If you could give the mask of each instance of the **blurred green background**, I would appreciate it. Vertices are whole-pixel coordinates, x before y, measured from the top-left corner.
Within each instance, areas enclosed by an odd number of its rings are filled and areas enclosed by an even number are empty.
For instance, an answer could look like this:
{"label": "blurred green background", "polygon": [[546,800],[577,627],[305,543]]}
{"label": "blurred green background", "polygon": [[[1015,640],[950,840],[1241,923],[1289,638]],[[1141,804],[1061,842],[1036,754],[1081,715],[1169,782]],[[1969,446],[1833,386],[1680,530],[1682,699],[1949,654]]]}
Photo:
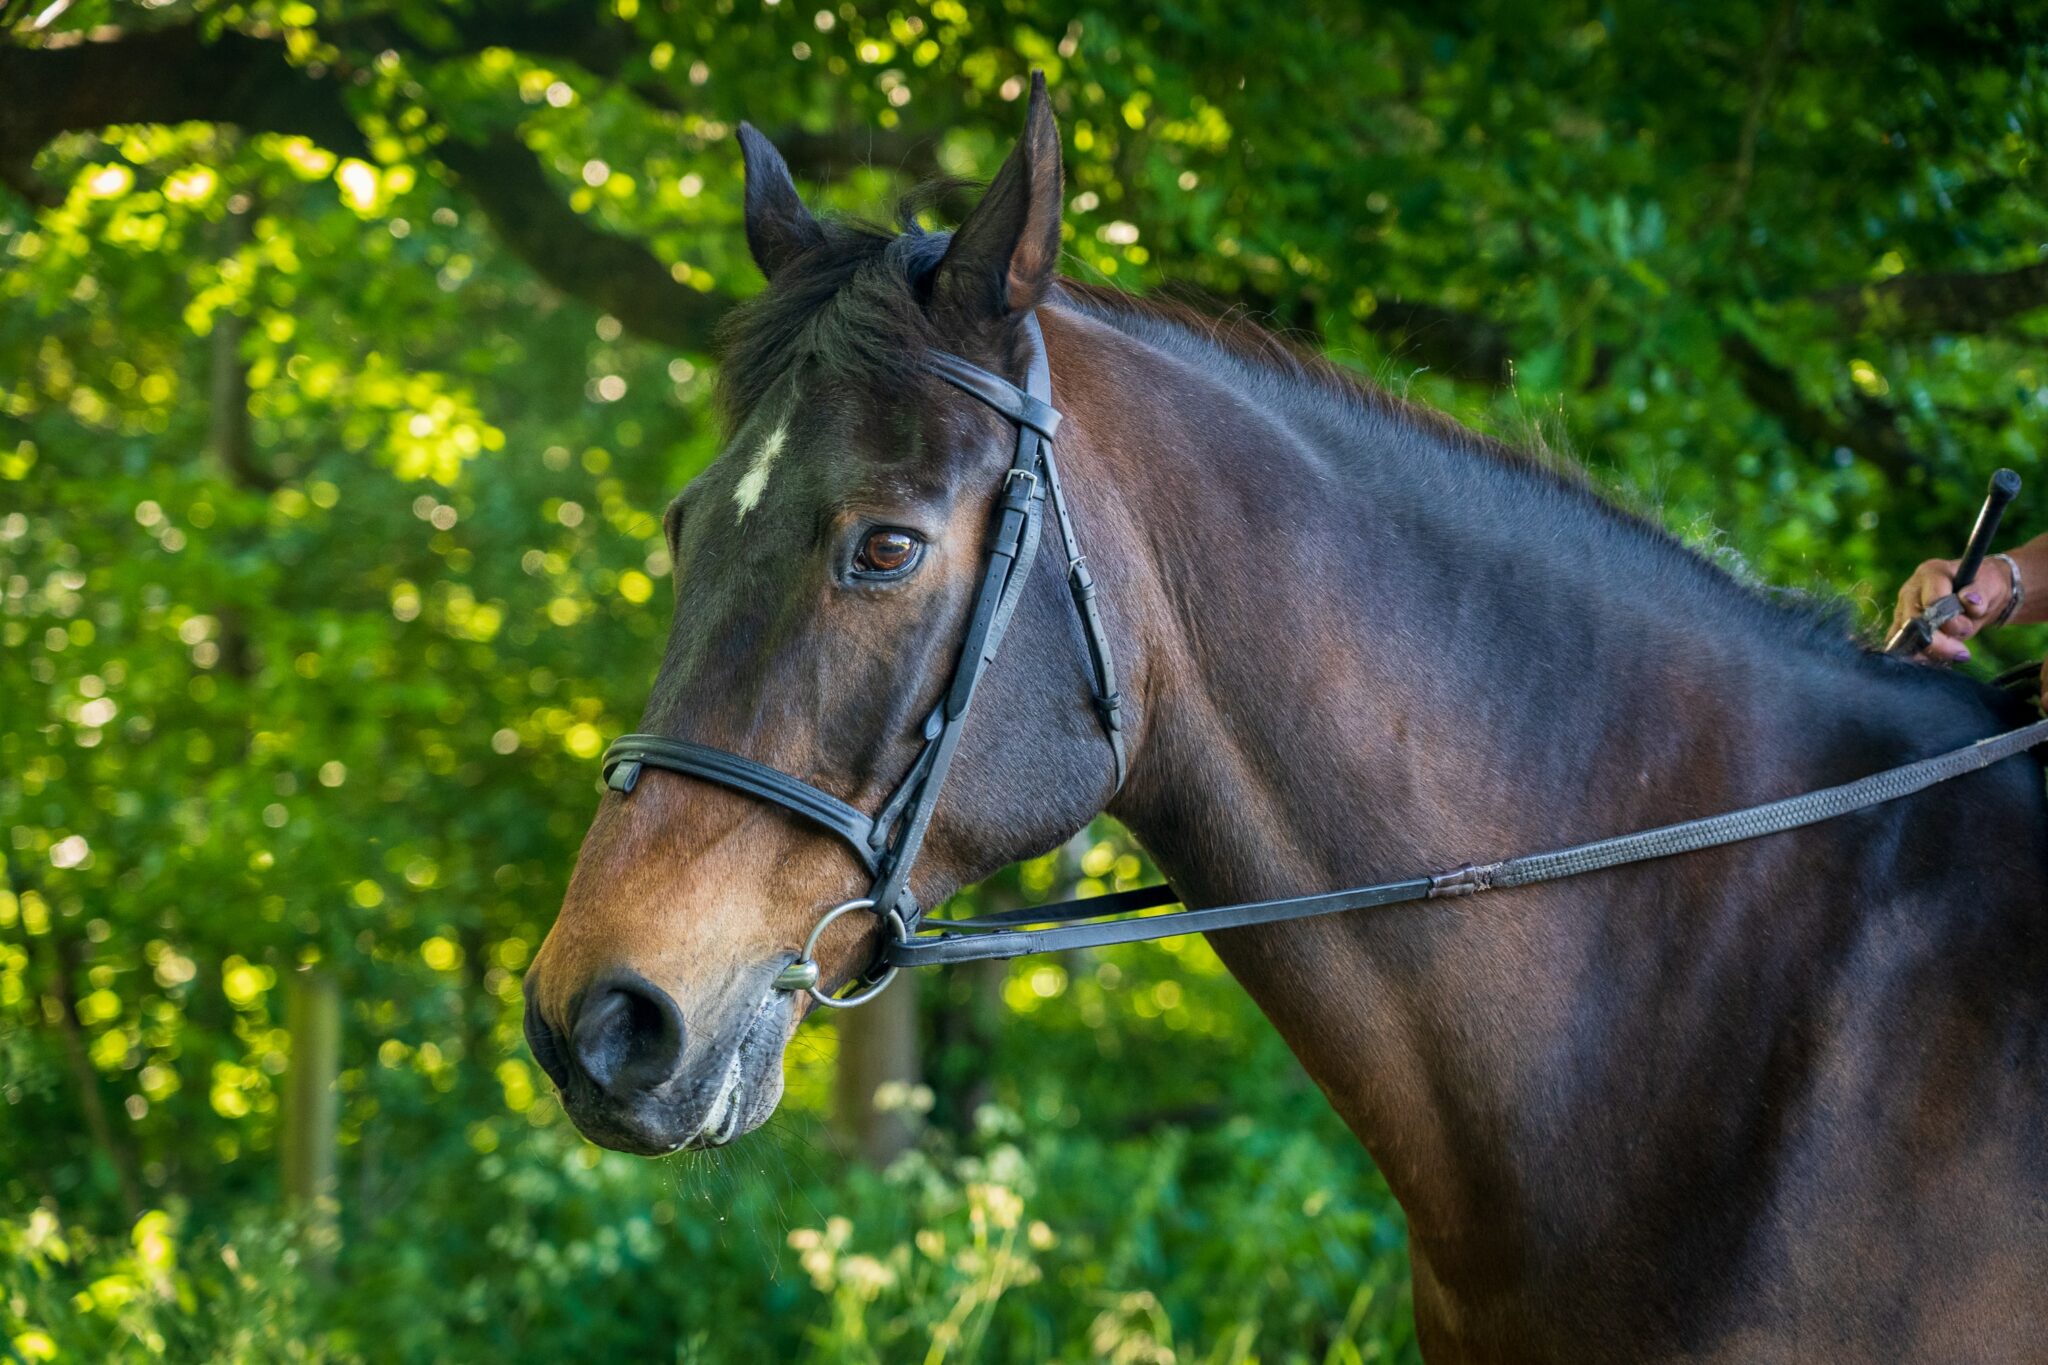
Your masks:
{"label": "blurred green background", "polygon": [[[654,1163],[596,1151],[571,1131],[519,1039],[519,976],[549,925],[597,793],[596,755],[637,717],[669,615],[659,509],[717,449],[709,396],[720,313],[759,285],[739,232],[736,121],[762,126],[824,206],[879,217],[916,181],[991,174],[1018,125],[1027,71],[1047,70],[1068,151],[1067,272],[1245,312],[1484,429],[1549,448],[1704,548],[1780,585],[1840,595],[1874,626],[1895,582],[1922,556],[1955,552],[1991,466],[2040,474],[2048,51],[2033,7],[1963,3],[1647,3],[966,5],[960,0],[610,0],[606,3],[8,0],[0,4],[0,1179],[0,1359],[1352,1361],[1412,1358],[1401,1217],[1367,1160],[1199,940],[927,976],[871,1025],[807,1024],[775,1124],[725,1153]],[[972,894],[985,906],[1136,882],[1146,869],[1108,825]],[[2039,492],[2016,509],[2016,536],[2043,525]]]}

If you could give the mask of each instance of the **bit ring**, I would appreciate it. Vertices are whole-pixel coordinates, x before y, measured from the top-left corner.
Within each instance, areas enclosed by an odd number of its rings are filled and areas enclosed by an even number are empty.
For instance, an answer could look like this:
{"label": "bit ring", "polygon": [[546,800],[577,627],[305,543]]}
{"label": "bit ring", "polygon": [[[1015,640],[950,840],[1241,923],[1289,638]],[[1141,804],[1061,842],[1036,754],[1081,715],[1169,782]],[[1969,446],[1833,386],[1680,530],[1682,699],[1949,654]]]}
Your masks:
{"label": "bit ring", "polygon": [[[844,902],[828,911],[818,920],[807,938],[800,957],[783,970],[775,983],[777,989],[807,992],[819,1006],[836,1009],[848,1008],[862,1004],[876,997],[892,983],[900,969],[892,966],[867,986],[848,996],[834,997],[821,992],[817,986],[821,971],[815,956],[816,947],[825,929],[839,917],[856,910],[874,910],[874,901],[865,897]],[[907,938],[907,929],[899,913],[893,908],[882,917],[885,928],[894,928],[894,941],[901,942]]]}

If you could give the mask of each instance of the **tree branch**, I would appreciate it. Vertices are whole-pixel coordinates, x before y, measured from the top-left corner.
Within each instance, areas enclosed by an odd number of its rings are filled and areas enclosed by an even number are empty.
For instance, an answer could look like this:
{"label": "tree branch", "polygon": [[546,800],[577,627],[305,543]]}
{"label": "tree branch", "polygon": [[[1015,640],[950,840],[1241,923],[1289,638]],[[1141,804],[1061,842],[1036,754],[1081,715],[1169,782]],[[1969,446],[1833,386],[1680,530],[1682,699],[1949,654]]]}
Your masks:
{"label": "tree branch", "polygon": [[[283,482],[260,462],[256,454],[249,412],[250,391],[247,367],[240,351],[249,325],[246,315],[224,307],[214,314],[211,342],[208,447],[238,484],[265,493],[275,492]],[[231,257],[247,245],[256,213],[253,203],[237,213],[231,208],[221,226],[221,255]]]}
{"label": "tree branch", "polygon": [[[641,47],[630,27],[611,22],[602,5],[592,3],[575,10],[566,5],[540,6],[523,0],[498,5],[487,1],[478,5],[425,7],[400,14],[381,14],[320,25],[320,37],[349,52],[372,53],[390,50],[429,61],[442,61],[473,55],[489,48],[506,48],[535,56],[569,61],[604,79],[620,78]],[[627,87],[652,105],[676,112],[682,108],[672,92],[648,81],[636,80]]]}
{"label": "tree branch", "polygon": [[1396,358],[1457,380],[1499,386],[1510,382],[1513,352],[1505,330],[1487,318],[1431,303],[1383,297],[1363,322]]}
{"label": "tree branch", "polygon": [[2002,272],[1955,272],[1897,276],[1879,283],[1839,287],[1814,295],[1814,301],[1835,310],[1851,328],[1876,330],[1890,335],[1915,337],[1946,333],[1986,332],[2011,319],[2048,306],[2048,260]]}
{"label": "tree branch", "polygon": [[[1379,339],[1393,358],[1451,379],[1491,386],[1505,385],[1512,377],[1513,350],[1506,329],[1486,317],[1434,303],[1382,296],[1360,325]],[[1240,310],[1255,318],[1265,319],[1295,337],[1319,347],[1324,343],[1313,304],[1303,295],[1284,301],[1244,283],[1228,294],[1217,294],[1196,285],[1170,280],[1159,292],[1184,298],[1196,308],[1219,314]]]}
{"label": "tree branch", "polygon": [[1731,176],[1729,190],[1718,211],[1719,217],[1731,217],[1741,209],[1754,175],[1757,146],[1767,108],[1781,67],[1796,43],[1799,0],[1782,0],[1758,65],[1738,141],[1738,154]]}
{"label": "tree branch", "polygon": [[54,191],[40,184],[29,169],[34,156],[56,135],[126,123],[170,124],[191,121],[237,124],[245,129],[303,135],[343,155],[368,156],[366,141],[344,104],[337,84],[315,78],[290,63],[283,44],[229,31],[207,40],[196,26],[182,26],[94,41],[43,47],[0,46],[0,158],[0,176],[34,203],[47,207],[57,202]]}
{"label": "tree branch", "polygon": [[[0,87],[10,94],[0,105],[0,174],[33,202],[48,207],[60,198],[29,173],[31,159],[53,136],[123,123],[170,123],[199,120],[307,136],[338,152],[368,156],[366,141],[342,101],[339,84],[314,77],[290,63],[282,43],[231,32],[206,40],[194,25],[60,47],[0,49]],[[538,160],[512,132],[501,132],[477,143],[450,137],[436,149],[512,250],[552,286],[609,312],[637,334],[666,345],[701,348],[729,301],[678,284],[659,260],[640,243],[602,229],[569,209]],[[559,32],[515,24],[461,35],[479,45],[515,40],[589,54],[588,42],[565,42]]]}
{"label": "tree branch", "polygon": [[1800,390],[1793,372],[1769,358],[1748,337],[1732,332],[1723,338],[1721,348],[1749,401],[1779,422],[1790,439],[1802,447],[1830,450],[1844,448],[1875,463],[1892,479],[1901,480],[1927,463],[1906,438],[1894,407],[1860,394],[1853,398],[1847,411],[1835,411],[1810,402]]}
{"label": "tree branch", "polygon": [[539,160],[515,134],[503,131],[478,144],[449,138],[436,149],[441,160],[463,183],[508,246],[551,286],[600,308],[641,337],[672,347],[703,350],[717,321],[731,304],[723,295],[701,293],[677,282],[666,267],[640,242],[605,230],[573,211],[556,192]]}
{"label": "tree branch", "polygon": [[[60,198],[29,171],[34,156],[57,134],[131,122],[159,124],[198,120],[304,135],[339,153],[368,156],[365,138],[345,107],[336,78],[318,78],[291,64],[282,43],[231,31],[208,39],[191,25],[64,46],[0,48],[0,86],[11,96],[0,103],[0,179],[43,207]],[[635,334],[668,346],[702,348],[730,300],[681,285],[642,243],[606,230],[571,210],[540,162],[515,133],[503,131],[482,140],[444,139],[435,152],[486,214],[507,246],[551,286],[605,310]],[[567,25],[513,9],[466,15],[438,42],[379,20],[338,26],[331,37],[355,50],[394,47],[435,61],[498,45],[567,58],[601,75],[618,75],[630,54],[620,32],[598,21]],[[936,173],[932,140],[900,132],[874,135],[796,133],[784,139],[784,153],[798,173],[826,177],[859,165],[896,163],[915,175]]]}

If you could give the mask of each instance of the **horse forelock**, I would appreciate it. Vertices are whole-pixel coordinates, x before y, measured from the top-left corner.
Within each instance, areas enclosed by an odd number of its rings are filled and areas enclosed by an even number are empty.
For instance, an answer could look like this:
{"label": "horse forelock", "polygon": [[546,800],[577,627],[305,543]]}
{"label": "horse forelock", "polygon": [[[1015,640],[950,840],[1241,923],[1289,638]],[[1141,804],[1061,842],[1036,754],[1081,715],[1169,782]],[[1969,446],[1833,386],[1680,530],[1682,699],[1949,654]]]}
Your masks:
{"label": "horse forelock", "polygon": [[827,222],[822,243],[794,261],[766,290],[733,310],[721,328],[717,401],[728,425],[738,422],[783,375],[808,367],[848,385],[878,393],[905,392],[915,379],[923,360],[937,344],[936,330],[925,306],[924,291],[950,240],[949,233],[892,232],[866,224]]}

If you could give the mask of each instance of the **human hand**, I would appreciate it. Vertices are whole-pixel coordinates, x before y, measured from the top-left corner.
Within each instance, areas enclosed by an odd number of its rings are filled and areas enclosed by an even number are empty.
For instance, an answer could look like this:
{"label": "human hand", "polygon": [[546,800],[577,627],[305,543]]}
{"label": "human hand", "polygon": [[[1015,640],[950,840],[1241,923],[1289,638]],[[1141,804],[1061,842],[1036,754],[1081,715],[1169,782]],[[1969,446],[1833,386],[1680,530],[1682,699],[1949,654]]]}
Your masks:
{"label": "human hand", "polygon": [[[2010,573],[2001,559],[1987,557],[1973,582],[1960,595],[1962,610],[1938,629],[1922,657],[1945,663],[1959,662],[1971,657],[1965,642],[1999,617],[2011,595]],[[1899,591],[1893,623],[1894,630],[1952,591],[1957,559],[1929,559],[1918,566]]]}

